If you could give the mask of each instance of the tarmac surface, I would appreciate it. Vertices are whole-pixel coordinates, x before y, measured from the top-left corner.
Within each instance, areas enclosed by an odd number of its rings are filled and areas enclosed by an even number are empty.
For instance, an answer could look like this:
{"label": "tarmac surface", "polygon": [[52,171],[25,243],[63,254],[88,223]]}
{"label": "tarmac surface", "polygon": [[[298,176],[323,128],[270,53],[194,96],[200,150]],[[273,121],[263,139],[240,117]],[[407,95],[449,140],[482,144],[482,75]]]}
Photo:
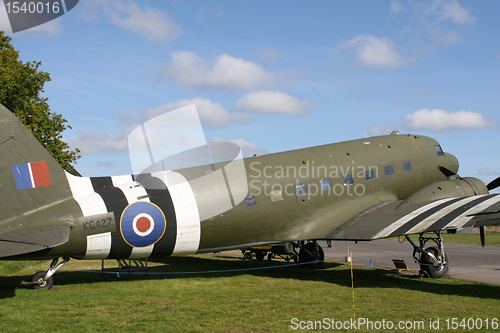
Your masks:
{"label": "tarmac surface", "polygon": [[[344,259],[351,251],[353,259],[353,265],[370,267],[370,262],[373,267],[396,269],[391,259],[403,259],[410,271],[417,273],[420,269],[413,259],[413,247],[406,241],[402,243],[395,239],[390,239],[386,240],[378,240],[366,242],[360,242],[332,241],[332,248],[327,248],[326,242],[320,240],[319,245],[323,248],[325,255],[325,260],[332,259]],[[445,243],[444,246],[449,262],[449,271],[448,275],[452,277],[476,281],[496,284],[500,284],[500,246],[485,246],[484,248],[479,245],[459,244]],[[427,246],[433,246],[434,244],[428,243]]]}

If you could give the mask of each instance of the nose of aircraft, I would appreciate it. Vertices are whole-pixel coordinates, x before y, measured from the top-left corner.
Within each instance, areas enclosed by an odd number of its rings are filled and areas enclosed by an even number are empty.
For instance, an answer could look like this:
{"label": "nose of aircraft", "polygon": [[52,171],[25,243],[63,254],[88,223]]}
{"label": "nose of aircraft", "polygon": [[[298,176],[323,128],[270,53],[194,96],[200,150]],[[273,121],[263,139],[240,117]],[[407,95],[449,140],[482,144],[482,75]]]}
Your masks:
{"label": "nose of aircraft", "polygon": [[458,173],[459,165],[459,163],[457,159],[454,155],[449,153],[445,153],[445,163],[442,165],[451,171],[455,172],[453,173]]}

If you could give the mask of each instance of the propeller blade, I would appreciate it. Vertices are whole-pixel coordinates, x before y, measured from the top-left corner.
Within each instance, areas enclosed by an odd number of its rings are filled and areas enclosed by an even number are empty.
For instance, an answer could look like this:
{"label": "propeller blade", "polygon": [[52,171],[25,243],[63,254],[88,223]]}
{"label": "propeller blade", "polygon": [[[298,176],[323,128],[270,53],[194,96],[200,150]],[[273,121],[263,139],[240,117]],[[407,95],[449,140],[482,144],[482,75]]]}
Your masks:
{"label": "propeller blade", "polygon": [[438,166],[439,170],[447,177],[449,177],[457,174],[455,174],[455,173],[448,169],[442,166]]}
{"label": "propeller blade", "polygon": [[478,229],[480,229],[480,234],[481,246],[484,247],[485,245],[485,237],[484,226],[482,226]]}
{"label": "propeller blade", "polygon": [[494,189],[500,186],[500,177],[499,177],[495,179],[487,185],[487,188],[489,191]]}

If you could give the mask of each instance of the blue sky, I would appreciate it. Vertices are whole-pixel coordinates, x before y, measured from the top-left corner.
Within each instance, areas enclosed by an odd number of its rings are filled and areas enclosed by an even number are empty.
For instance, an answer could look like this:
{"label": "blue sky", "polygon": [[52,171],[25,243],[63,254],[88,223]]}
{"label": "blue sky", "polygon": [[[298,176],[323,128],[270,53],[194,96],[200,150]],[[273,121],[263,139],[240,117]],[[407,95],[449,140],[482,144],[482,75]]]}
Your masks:
{"label": "blue sky", "polygon": [[44,96],[48,97],[51,111],[62,114],[73,128],[63,134],[73,148],[80,147],[83,156],[75,166],[85,176],[129,174],[131,170],[127,152],[126,136],[136,124],[160,113],[193,103],[197,105],[207,140],[225,140],[240,144],[246,156],[276,152],[360,138],[366,130],[369,135],[389,134],[393,130],[430,136],[439,141],[445,151],[452,153],[460,160],[460,175],[478,177],[487,183],[500,175],[500,153],[498,120],[500,108],[500,45],[498,41],[500,2],[495,1],[283,1],[107,1],[83,0],[71,11],[56,20],[12,35],[3,4],[0,8],[0,28],[13,38],[12,43],[23,61],[42,61],[42,70],[50,73],[52,81],[46,84]]}

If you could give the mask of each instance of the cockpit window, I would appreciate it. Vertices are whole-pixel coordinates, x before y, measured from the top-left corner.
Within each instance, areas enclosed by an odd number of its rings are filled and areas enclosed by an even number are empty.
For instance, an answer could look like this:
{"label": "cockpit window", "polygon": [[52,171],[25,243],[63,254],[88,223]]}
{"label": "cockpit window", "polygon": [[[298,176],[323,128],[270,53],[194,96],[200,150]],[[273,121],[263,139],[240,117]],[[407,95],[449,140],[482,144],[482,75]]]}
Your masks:
{"label": "cockpit window", "polygon": [[438,156],[444,156],[444,154],[440,145],[436,145],[435,148]]}

